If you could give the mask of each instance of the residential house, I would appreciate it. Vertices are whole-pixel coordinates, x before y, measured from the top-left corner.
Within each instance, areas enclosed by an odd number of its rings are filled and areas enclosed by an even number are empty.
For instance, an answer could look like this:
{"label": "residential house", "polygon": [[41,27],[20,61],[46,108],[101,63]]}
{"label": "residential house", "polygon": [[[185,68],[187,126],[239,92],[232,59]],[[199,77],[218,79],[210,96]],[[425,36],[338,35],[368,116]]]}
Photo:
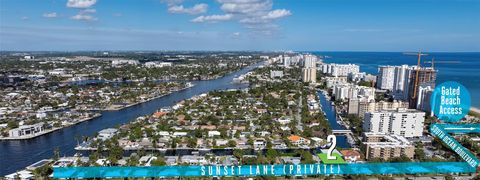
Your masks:
{"label": "residential house", "polygon": [[355,162],[360,161],[361,157],[361,153],[358,151],[350,149],[346,150],[341,150],[340,152],[343,156],[346,161],[349,162]]}
{"label": "residential house", "polygon": [[308,145],[310,144],[310,140],[307,139],[300,136],[294,135],[289,136],[288,138],[293,145],[299,146],[304,145]]}

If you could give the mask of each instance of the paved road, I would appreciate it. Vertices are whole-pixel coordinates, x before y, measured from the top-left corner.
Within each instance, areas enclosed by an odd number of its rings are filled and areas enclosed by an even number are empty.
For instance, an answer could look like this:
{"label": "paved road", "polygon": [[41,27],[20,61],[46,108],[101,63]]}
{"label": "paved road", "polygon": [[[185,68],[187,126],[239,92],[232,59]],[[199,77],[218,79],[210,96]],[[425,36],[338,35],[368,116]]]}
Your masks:
{"label": "paved road", "polygon": [[303,104],[302,103],[303,99],[301,95],[299,98],[298,109],[296,116],[297,121],[297,125],[296,127],[299,131],[303,131],[303,126],[301,113]]}

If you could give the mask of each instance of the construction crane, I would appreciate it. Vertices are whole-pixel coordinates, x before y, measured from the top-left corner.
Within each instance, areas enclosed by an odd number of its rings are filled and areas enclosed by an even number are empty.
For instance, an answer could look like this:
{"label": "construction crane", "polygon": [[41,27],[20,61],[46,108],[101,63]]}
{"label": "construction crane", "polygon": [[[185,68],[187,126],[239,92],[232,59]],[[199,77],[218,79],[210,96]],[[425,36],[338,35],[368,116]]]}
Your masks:
{"label": "construction crane", "polygon": [[425,64],[431,64],[431,68],[434,69],[435,63],[438,64],[459,64],[462,62],[460,61],[436,61],[435,58],[431,58],[433,59],[430,61],[424,61]]}
{"label": "construction crane", "polygon": [[412,99],[414,99],[416,98],[418,86],[419,76],[421,69],[421,57],[423,56],[427,56],[428,54],[421,53],[421,51],[417,52],[419,53],[403,53],[406,55],[416,55],[418,57],[417,60],[417,70],[414,72],[416,72],[415,77],[414,93],[412,97]]}

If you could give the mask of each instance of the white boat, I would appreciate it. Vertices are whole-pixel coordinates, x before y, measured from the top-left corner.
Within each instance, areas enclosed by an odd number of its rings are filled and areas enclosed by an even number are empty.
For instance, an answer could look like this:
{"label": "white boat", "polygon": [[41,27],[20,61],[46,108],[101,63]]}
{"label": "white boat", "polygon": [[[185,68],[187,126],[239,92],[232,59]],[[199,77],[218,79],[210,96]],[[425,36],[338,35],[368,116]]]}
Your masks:
{"label": "white boat", "polygon": [[163,148],[158,148],[156,150],[161,152],[165,152],[169,149]]}
{"label": "white boat", "polygon": [[202,147],[198,149],[200,150],[198,151],[203,151],[203,152],[207,151],[211,151],[211,149],[206,147]]}

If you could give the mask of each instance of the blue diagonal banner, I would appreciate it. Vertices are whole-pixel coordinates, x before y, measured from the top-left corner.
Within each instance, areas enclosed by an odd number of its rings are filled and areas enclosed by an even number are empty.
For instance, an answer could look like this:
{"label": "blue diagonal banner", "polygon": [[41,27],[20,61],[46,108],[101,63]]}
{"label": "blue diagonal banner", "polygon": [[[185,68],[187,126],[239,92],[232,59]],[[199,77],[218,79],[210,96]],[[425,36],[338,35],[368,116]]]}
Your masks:
{"label": "blue diagonal banner", "polygon": [[473,168],[477,168],[480,164],[480,160],[477,159],[474,155],[451,136],[450,137],[449,133],[476,133],[478,130],[478,124],[432,124],[430,130],[431,133],[439,138],[450,148],[454,151]]}

